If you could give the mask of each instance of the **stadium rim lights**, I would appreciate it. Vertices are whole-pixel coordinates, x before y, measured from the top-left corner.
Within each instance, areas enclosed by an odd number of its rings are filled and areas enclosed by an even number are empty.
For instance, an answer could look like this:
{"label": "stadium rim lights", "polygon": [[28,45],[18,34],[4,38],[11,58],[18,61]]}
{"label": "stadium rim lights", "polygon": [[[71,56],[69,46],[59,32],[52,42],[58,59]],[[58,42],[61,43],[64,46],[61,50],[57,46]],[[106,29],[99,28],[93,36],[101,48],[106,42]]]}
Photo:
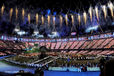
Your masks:
{"label": "stadium rim lights", "polygon": [[20,31],[16,33],[21,36],[22,35],[26,34],[26,32],[24,31]]}
{"label": "stadium rim lights", "polygon": [[34,31],[34,35],[36,35],[40,33],[38,31]]}
{"label": "stadium rim lights", "polygon": [[97,30],[99,26],[98,25],[96,26],[90,27],[86,29],[86,32],[90,32],[92,30]]}

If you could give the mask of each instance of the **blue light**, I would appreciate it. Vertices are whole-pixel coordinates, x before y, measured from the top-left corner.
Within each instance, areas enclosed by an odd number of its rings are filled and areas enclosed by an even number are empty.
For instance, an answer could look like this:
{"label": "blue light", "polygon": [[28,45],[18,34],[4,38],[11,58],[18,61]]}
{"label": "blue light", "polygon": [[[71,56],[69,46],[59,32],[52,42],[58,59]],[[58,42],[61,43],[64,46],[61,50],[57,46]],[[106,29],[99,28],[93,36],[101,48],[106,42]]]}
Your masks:
{"label": "blue light", "polygon": [[94,27],[90,27],[86,29],[86,32],[90,32],[92,30],[97,30],[98,28],[98,26],[92,26]]}
{"label": "blue light", "polygon": [[64,17],[65,17],[65,14],[63,13],[60,14]]}
{"label": "blue light", "polygon": [[54,17],[54,22],[56,19],[56,17]]}
{"label": "blue light", "polygon": [[71,13],[75,14],[80,15],[80,14],[74,11],[70,10]]}
{"label": "blue light", "polygon": [[52,38],[57,37],[59,37],[59,33],[57,32],[52,32],[52,34],[48,34],[48,37]]}
{"label": "blue light", "polygon": [[45,12],[41,11],[41,15],[45,14],[43,13]]}
{"label": "blue light", "polygon": [[58,12],[54,12],[53,15],[55,16],[57,13]]}
{"label": "blue light", "polygon": [[114,22],[112,22],[112,25],[114,25]]}
{"label": "blue light", "polygon": [[49,8],[47,11],[48,16],[51,12],[51,10]]}
{"label": "blue light", "polygon": [[27,33],[24,31],[20,31],[16,33],[19,35],[23,35]]}
{"label": "blue light", "polygon": [[4,36],[1,36],[2,41],[4,38]]}

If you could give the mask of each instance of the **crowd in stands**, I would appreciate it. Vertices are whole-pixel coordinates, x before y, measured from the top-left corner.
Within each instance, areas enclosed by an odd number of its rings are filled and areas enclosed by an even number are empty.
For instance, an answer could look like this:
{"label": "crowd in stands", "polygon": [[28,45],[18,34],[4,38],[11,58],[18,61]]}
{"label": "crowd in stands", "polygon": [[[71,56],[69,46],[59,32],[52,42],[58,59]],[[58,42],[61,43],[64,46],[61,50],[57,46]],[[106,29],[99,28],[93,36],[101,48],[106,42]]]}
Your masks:
{"label": "crowd in stands", "polygon": [[[40,40],[38,41],[33,42],[31,41],[32,42],[22,41],[10,40],[12,41],[6,40],[0,40],[0,48],[5,49],[3,48],[12,49],[16,49],[23,50],[27,49],[31,47],[34,47],[34,45],[37,44],[37,46],[35,46],[36,47],[43,46],[44,46],[49,49],[54,50],[71,50],[78,51],[79,49],[83,51],[85,50],[86,51],[90,50],[88,49],[101,49],[98,51],[104,51],[104,49],[107,49],[107,51],[113,51],[114,47],[114,41],[113,37],[104,38],[106,37],[98,39],[87,40],[89,39],[81,40],[74,40],[74,38],[68,39],[70,40],[64,39],[54,39],[55,40],[54,42],[53,39],[50,39],[44,40],[44,38],[41,42]],[[49,40],[53,40],[51,41]],[[93,50],[95,51],[97,50]]]}
{"label": "crowd in stands", "polygon": [[81,59],[76,60],[78,59],[63,58],[59,58],[61,59],[58,59],[51,64],[47,65],[53,67],[77,67],[78,68],[82,66],[91,67],[98,67],[98,63],[99,63],[98,59],[92,60],[90,60],[86,59],[88,60],[84,59],[85,60]]}
{"label": "crowd in stands", "polygon": [[[100,54],[101,52],[101,57],[97,55],[92,55],[92,53],[89,52],[89,51],[85,53],[90,53],[91,55],[87,54],[83,55],[85,54],[80,54],[84,52],[79,51],[79,52],[74,53],[73,51],[66,52],[62,51],[63,52],[54,52],[56,53],[52,52],[53,53],[49,52],[47,52],[45,53],[51,56],[56,56],[60,57],[56,60],[55,60],[51,63],[45,66],[50,67],[73,67],[82,69],[82,71],[88,71],[86,70],[88,66],[89,67],[97,67],[101,66],[99,63],[99,61],[103,54],[104,56],[107,55],[106,53],[109,53],[109,51],[96,52]],[[39,60],[40,54],[30,53],[32,54],[26,54],[22,53],[22,54],[14,56],[15,57],[8,57],[6,58],[7,60],[16,64],[23,64],[29,66],[36,66],[36,68],[41,67],[42,67],[42,66],[35,64],[31,64],[31,63],[36,61]],[[47,63],[51,58],[49,58],[49,60],[47,58],[46,60],[40,63],[42,64],[46,61]],[[6,51],[7,53],[12,54],[13,54],[13,52],[7,51]],[[114,52],[110,53],[110,54],[114,54],[112,53]],[[21,74],[19,73],[21,72],[17,73],[17,74]],[[97,51],[92,52],[94,53]],[[75,57],[74,54],[76,54]],[[75,53],[79,53],[77,54]],[[24,73],[25,75],[25,72]]]}
{"label": "crowd in stands", "polygon": [[10,73],[6,73],[0,72],[0,76],[44,76],[44,73],[42,69],[38,68],[36,69],[34,74],[30,72],[26,72],[23,70],[18,70],[20,71],[14,74]]}
{"label": "crowd in stands", "polygon": [[8,55],[6,53],[0,52],[0,56],[3,56]]}
{"label": "crowd in stands", "polygon": [[[72,67],[83,66],[94,67],[98,67],[98,64],[97,64],[99,60],[102,56],[103,55],[105,56],[105,54],[100,55],[87,55],[89,54],[85,55],[81,54],[82,53],[78,54],[75,53],[75,56],[74,53],[70,53],[69,55],[69,52],[65,53],[67,52],[62,53],[64,52],[60,53],[62,52],[53,53],[54,52],[50,53],[45,53],[49,55],[46,56],[53,56],[51,57],[46,57],[48,58],[44,59],[44,62],[41,58],[40,60],[41,55],[39,53],[35,54],[36,53],[27,54],[23,54],[23,53],[19,55],[12,57],[6,58],[7,61],[12,61],[14,63],[22,64],[26,65],[25,64],[29,66],[41,66],[37,64],[43,64],[50,61],[54,59],[53,57],[59,57],[59,59],[55,60],[51,66],[58,67],[56,66],[61,67],[70,67],[74,66]],[[104,52],[103,50],[102,52]],[[105,53],[107,53],[106,51]],[[41,60],[43,61],[40,61]]]}
{"label": "crowd in stands", "polygon": [[7,50],[3,51],[0,51],[0,57],[5,56],[12,55],[16,55],[17,53],[16,52],[12,52]]}
{"label": "crowd in stands", "polygon": [[12,57],[7,58],[7,60],[12,61],[18,62],[21,63],[31,63],[38,60],[40,58],[37,56],[28,56],[30,57],[26,56],[27,57],[23,56],[18,56],[20,55]]}
{"label": "crowd in stands", "polygon": [[[103,67],[101,68],[101,72],[99,76],[114,76],[114,71],[113,73],[114,67],[113,63],[114,65],[114,59],[111,59],[107,60],[101,59],[99,63],[99,67]],[[36,72],[33,74],[29,72],[25,72],[24,70],[20,70],[18,73],[12,74],[4,73],[0,73],[0,76],[44,76],[44,73],[42,68],[38,68],[34,71]],[[83,71],[85,72],[86,71],[88,66],[90,65],[92,65],[88,63],[88,65],[81,65],[82,67],[81,66],[82,70]],[[93,65],[97,65],[95,64],[93,64]],[[80,66],[79,64],[78,66]]]}

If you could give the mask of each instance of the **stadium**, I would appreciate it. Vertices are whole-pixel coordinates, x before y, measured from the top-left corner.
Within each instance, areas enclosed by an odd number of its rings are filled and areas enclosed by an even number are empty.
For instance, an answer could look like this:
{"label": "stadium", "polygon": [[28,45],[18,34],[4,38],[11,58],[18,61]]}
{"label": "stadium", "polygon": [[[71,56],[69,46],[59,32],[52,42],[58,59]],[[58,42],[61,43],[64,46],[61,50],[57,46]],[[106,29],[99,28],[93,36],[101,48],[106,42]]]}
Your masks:
{"label": "stadium", "polygon": [[58,1],[42,0],[36,1],[38,0],[13,0],[9,1],[0,1],[0,76],[59,76],[95,76],[113,76],[114,62],[114,8],[113,1],[107,1],[109,0],[103,1],[96,1],[92,0],[88,1],[78,0],[77,1],[69,0],[64,1],[64,0]]}

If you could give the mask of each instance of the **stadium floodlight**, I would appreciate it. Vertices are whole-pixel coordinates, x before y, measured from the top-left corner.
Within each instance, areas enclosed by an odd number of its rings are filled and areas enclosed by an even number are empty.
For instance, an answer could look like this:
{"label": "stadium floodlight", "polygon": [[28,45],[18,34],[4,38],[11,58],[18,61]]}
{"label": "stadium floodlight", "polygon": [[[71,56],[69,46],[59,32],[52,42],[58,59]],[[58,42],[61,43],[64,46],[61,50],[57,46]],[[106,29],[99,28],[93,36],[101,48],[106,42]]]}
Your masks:
{"label": "stadium floodlight", "polygon": [[22,35],[26,34],[26,32],[24,31],[18,31],[17,34],[21,36]]}
{"label": "stadium floodlight", "polygon": [[90,27],[86,29],[86,32],[89,32],[93,30],[97,30],[99,26],[92,26],[94,27]]}
{"label": "stadium floodlight", "polygon": [[38,35],[40,33],[38,31],[34,31],[34,35]]}
{"label": "stadium floodlight", "polygon": [[43,35],[39,35],[36,37],[40,38],[44,38],[44,36]]}
{"label": "stadium floodlight", "polygon": [[53,35],[57,35],[57,32],[52,32]]}
{"label": "stadium floodlight", "polygon": [[16,32],[20,31],[20,29],[15,28],[14,31]]}
{"label": "stadium floodlight", "polygon": [[20,27],[18,26],[16,26],[14,30],[15,32],[19,32],[20,31]]}
{"label": "stadium floodlight", "polygon": [[57,37],[59,37],[59,33],[57,32],[52,32],[52,34],[48,34],[48,37],[52,38]]}

